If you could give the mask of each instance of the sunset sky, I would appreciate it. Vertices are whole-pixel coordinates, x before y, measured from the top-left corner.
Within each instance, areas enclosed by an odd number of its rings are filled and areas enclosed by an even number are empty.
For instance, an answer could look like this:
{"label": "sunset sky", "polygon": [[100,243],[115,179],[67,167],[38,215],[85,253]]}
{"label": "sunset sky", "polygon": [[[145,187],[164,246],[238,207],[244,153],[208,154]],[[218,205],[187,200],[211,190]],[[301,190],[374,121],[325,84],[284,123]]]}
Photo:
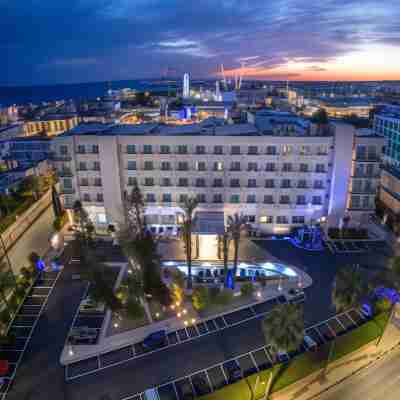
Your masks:
{"label": "sunset sky", "polygon": [[400,0],[321,0],[317,2],[300,0],[220,0],[18,0],[12,1],[0,0],[0,43],[2,58],[0,65],[0,85],[83,82],[88,81],[182,76],[187,71],[195,78],[216,77],[223,62],[227,75],[234,75],[241,67],[244,75],[260,79],[321,80],[361,80],[400,79]]}

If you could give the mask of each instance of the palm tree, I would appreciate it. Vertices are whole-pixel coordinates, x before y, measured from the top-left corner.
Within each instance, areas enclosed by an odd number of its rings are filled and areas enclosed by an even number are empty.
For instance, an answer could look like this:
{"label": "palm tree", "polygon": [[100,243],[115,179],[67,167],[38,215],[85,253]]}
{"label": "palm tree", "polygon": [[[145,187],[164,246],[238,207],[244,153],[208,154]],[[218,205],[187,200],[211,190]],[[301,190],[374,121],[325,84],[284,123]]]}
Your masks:
{"label": "palm tree", "polygon": [[193,216],[194,212],[198,205],[198,199],[191,197],[185,199],[184,204],[183,202],[182,207],[185,213],[184,220],[181,227],[181,231],[182,237],[184,242],[188,273],[187,280],[187,289],[190,290],[192,289],[192,234],[194,221]]}
{"label": "palm tree", "polygon": [[227,287],[227,280],[228,264],[230,241],[230,237],[229,233],[225,230],[223,235],[222,236],[222,246],[223,256],[224,276],[224,286]]}
{"label": "palm tree", "polygon": [[7,309],[11,307],[10,306],[7,296],[9,295],[10,291],[14,289],[16,286],[16,282],[15,277],[11,271],[2,263],[1,262],[0,271],[0,297]]}
{"label": "palm tree", "polygon": [[[274,307],[271,312],[266,315],[262,322],[262,329],[267,343],[271,344],[276,351],[289,353],[298,349],[302,343],[304,338],[304,326],[303,311],[302,307],[296,304],[284,303]],[[277,374],[274,374],[274,369],[271,370],[265,398],[268,398],[268,395],[273,386],[274,380],[286,370],[288,362],[280,367]]]}
{"label": "palm tree", "polygon": [[144,211],[145,203],[140,189],[136,182],[135,183],[130,194],[126,197],[124,207],[126,222],[127,226],[137,235],[142,236],[145,230]]}
{"label": "palm tree", "polygon": [[[332,304],[334,305],[336,313],[342,312],[359,305],[368,292],[368,287],[359,269],[354,266],[341,268],[337,273],[333,284],[331,296],[332,296]],[[335,340],[335,336],[331,343],[326,365],[325,366],[324,373],[326,374],[327,369],[334,352]]]}
{"label": "palm tree", "polygon": [[232,216],[228,216],[228,221],[227,219],[228,224],[227,231],[228,231],[233,242],[234,248],[233,270],[233,274],[234,278],[236,277],[238,260],[239,254],[239,246],[242,234],[248,227],[246,218],[243,215],[235,214]]}

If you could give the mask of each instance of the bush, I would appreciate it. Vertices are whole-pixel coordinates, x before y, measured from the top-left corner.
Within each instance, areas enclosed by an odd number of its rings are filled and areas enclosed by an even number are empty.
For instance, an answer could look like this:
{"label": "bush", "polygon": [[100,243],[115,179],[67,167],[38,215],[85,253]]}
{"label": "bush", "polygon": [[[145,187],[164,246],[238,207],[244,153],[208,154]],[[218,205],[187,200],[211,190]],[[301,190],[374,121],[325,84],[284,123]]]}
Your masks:
{"label": "bush", "polygon": [[374,314],[377,315],[390,310],[391,304],[390,300],[386,299],[388,298],[383,298],[378,300],[377,300],[375,304],[374,305]]}
{"label": "bush", "polygon": [[231,303],[233,299],[233,291],[229,289],[223,289],[225,290],[221,290],[218,294],[213,300],[214,300],[215,304],[223,305],[227,305]]}
{"label": "bush", "polygon": [[200,286],[202,287],[198,287],[193,290],[192,299],[193,306],[196,310],[200,311],[206,308],[210,305],[210,293],[207,287],[206,287]]}
{"label": "bush", "polygon": [[172,274],[172,277],[173,283],[183,289],[185,286],[185,275],[179,270],[173,270],[171,274]]}
{"label": "bush", "polygon": [[209,288],[209,292],[210,298],[213,298],[217,297],[220,292],[220,288],[218,287],[213,286]]}
{"label": "bush", "polygon": [[144,309],[143,308],[139,301],[133,298],[130,298],[127,303],[126,306],[126,314],[128,318],[133,319],[142,319],[145,315]]}
{"label": "bush", "polygon": [[171,296],[172,294],[172,301],[175,303],[179,303],[180,305],[183,301],[184,295],[184,289],[175,283],[173,283],[172,286],[172,291]]}
{"label": "bush", "polygon": [[172,300],[171,294],[167,286],[161,281],[160,281],[158,285],[158,286],[153,287],[150,293],[154,296],[154,297],[161,305],[168,306],[171,304]]}
{"label": "bush", "polygon": [[240,288],[241,294],[241,296],[246,297],[247,297],[251,296],[254,292],[255,289],[253,283],[249,282],[245,283],[243,283]]}

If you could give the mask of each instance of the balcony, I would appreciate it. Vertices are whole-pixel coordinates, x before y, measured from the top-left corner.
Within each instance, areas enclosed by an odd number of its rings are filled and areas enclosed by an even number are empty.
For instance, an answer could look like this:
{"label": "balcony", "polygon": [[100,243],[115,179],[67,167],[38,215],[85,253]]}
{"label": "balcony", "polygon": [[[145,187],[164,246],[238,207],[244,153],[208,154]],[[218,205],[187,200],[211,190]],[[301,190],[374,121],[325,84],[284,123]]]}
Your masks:
{"label": "balcony", "polygon": [[62,195],[69,194],[73,194],[75,193],[75,189],[73,188],[62,187],[60,191],[60,192]]}
{"label": "balcony", "polygon": [[59,170],[57,171],[57,175],[60,177],[72,177],[73,175],[72,171],[70,170],[65,169],[63,170]]}
{"label": "balcony", "polygon": [[72,160],[72,159],[71,155],[65,154],[60,154],[50,153],[50,160],[55,161],[68,162]]}

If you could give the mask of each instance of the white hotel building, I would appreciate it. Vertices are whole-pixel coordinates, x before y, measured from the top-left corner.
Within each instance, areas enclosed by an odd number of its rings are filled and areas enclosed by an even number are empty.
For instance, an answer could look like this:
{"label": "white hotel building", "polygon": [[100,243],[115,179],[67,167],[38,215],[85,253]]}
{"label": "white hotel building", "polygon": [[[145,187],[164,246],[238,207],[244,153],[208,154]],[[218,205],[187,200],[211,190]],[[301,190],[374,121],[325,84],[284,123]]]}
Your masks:
{"label": "white hotel building", "polygon": [[223,212],[225,216],[240,213],[246,215],[254,228],[271,233],[281,233],[289,231],[291,227],[313,222],[326,220],[333,225],[337,225],[348,209],[349,189],[352,172],[352,160],[355,131],[350,125],[332,124],[330,135],[319,135],[292,130],[278,132],[262,131],[253,124],[230,124],[219,126],[203,124],[177,126],[153,124],[131,125],[83,124],[53,139],[52,146],[54,164],[60,178],[62,195],[65,206],[71,208],[75,200],[80,199],[97,226],[119,225],[123,217],[123,199],[125,194],[130,192],[135,181],[139,184],[146,202],[146,220],[157,229],[175,229],[182,211],[180,205],[186,196],[197,196],[200,202],[198,211],[210,211]]}

